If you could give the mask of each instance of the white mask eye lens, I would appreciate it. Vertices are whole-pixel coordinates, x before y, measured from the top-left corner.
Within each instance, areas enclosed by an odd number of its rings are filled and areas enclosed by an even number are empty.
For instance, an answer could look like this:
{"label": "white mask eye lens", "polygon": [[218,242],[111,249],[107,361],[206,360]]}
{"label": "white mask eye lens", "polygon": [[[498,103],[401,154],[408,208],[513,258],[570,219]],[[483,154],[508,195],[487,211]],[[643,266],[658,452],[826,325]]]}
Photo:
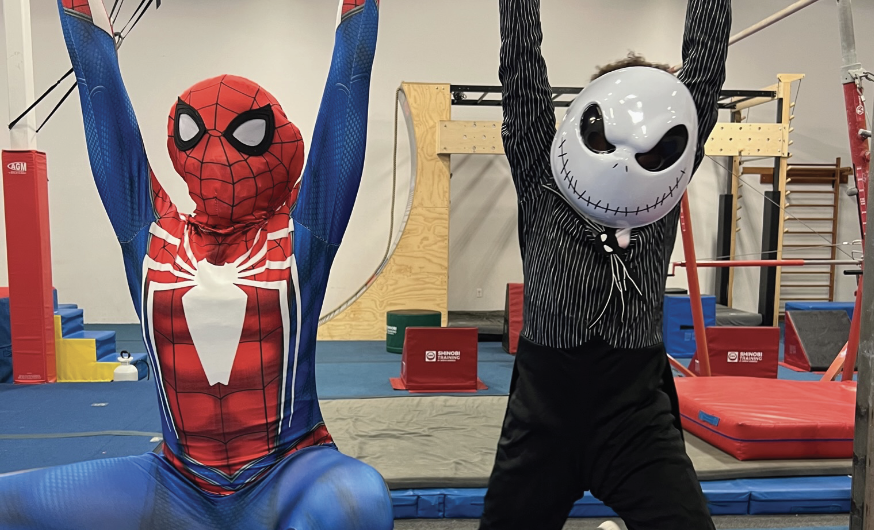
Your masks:
{"label": "white mask eye lens", "polygon": [[224,138],[236,149],[242,154],[250,156],[257,156],[264,155],[269,149],[273,141],[276,128],[272,107],[268,105],[263,107],[243,112],[233,119],[223,134]]}
{"label": "white mask eye lens", "polygon": [[187,151],[194,148],[200,141],[206,132],[203,122],[196,110],[180,99],[177,104],[174,116],[175,121],[173,137],[176,147],[181,151]]}
{"label": "white mask eye lens", "polygon": [[255,147],[260,145],[264,140],[267,128],[267,122],[263,119],[252,119],[240,125],[233,133],[233,137],[241,143],[250,147]]}
{"label": "white mask eye lens", "polygon": [[183,113],[179,115],[178,122],[178,138],[183,142],[189,142],[199,134],[199,127],[191,116]]}

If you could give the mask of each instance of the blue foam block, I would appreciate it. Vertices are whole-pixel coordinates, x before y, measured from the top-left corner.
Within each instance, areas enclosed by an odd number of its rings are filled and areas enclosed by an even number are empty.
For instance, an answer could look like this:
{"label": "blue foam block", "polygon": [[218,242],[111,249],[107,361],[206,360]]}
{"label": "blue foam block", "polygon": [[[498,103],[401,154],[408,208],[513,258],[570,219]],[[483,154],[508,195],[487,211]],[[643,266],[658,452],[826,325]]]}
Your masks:
{"label": "blue foam block", "polygon": [[846,311],[851,321],[854,313],[854,302],[814,302],[794,301],[785,303],[785,311],[811,311],[842,310]]}
{"label": "blue foam block", "polygon": [[391,491],[391,495],[393,506],[394,515],[395,519],[414,519],[418,518],[418,496],[411,490],[405,490],[401,491]]}
{"label": "blue foam block", "polygon": [[420,489],[418,490],[412,490],[392,491],[391,494],[394,508],[395,518],[400,519],[437,519],[444,518],[444,502],[445,496],[443,490],[431,489]]}
{"label": "blue foam block", "polygon": [[743,480],[736,481],[750,491],[749,515],[775,514],[816,514],[847,513],[850,509],[852,479],[848,476],[838,476],[836,477],[816,477]]}
{"label": "blue foam block", "polygon": [[75,333],[84,331],[84,310],[77,308],[62,308],[60,307],[54,312],[61,317],[61,328],[63,337],[67,337]]}
{"label": "blue foam block", "polygon": [[454,518],[477,519],[481,517],[484,509],[484,497],[487,489],[444,489],[445,501],[444,516],[447,518]]}
{"label": "blue foam block", "polygon": [[79,331],[71,334],[64,338],[77,339],[94,339],[96,344],[96,349],[97,361],[105,360],[113,362],[117,360],[117,355],[115,347],[115,333],[110,331]]}
{"label": "blue foam block", "polygon": [[708,502],[708,507],[712,515],[718,516],[725,515],[746,515],[748,511],[750,496],[749,488],[741,484],[736,480],[729,481],[716,481],[702,482],[701,485]]}
{"label": "blue foam block", "polygon": [[[709,507],[713,515],[746,515],[748,510],[750,495],[749,488],[734,481],[713,481],[702,483],[702,487],[707,498]],[[480,518],[483,512],[485,489],[444,489],[445,504],[444,517],[449,518]],[[578,518],[607,517],[616,517],[617,514],[587,491],[583,498],[574,503],[569,517]]]}
{"label": "blue foam block", "polygon": [[[696,350],[690,299],[690,296],[669,295],[664,297],[663,336],[663,340],[668,353],[675,356],[692,356]],[[704,294],[701,298],[705,322],[705,326],[716,326],[716,297]]]}

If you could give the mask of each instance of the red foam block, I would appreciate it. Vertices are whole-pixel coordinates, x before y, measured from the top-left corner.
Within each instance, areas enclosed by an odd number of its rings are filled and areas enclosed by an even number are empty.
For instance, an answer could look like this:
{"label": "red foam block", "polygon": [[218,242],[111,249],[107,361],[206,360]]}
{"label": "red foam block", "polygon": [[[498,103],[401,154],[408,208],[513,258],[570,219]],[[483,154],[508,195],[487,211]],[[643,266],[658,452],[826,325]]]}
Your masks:
{"label": "red foam block", "polygon": [[478,328],[421,328],[411,327],[406,328],[400,378],[390,378],[393,389],[421,393],[452,392],[474,392],[488,388],[477,376]]}
{"label": "red foam block", "polygon": [[850,458],[853,454],[854,420],[856,397],[856,384],[852,382],[817,382],[767,379],[743,377],[676,378],[683,428],[689,432],[741,460],[820,458]]}
{"label": "red foam block", "polygon": [[[706,334],[710,361],[711,375],[718,376],[739,376],[769,378],[776,379],[778,374],[780,329],[771,327],[733,327],[707,327]],[[693,372],[700,375],[697,352],[688,367]]]}

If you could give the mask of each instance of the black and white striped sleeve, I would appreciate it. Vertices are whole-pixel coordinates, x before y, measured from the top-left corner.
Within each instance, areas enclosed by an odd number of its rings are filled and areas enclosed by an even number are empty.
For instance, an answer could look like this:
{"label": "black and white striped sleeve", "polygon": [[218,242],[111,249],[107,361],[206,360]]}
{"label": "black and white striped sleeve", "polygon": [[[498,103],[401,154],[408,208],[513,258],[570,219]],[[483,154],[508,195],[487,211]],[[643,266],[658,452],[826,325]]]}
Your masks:
{"label": "black and white striped sleeve", "polygon": [[683,67],[677,77],[689,88],[697,108],[699,124],[698,149],[695,162],[696,170],[704,156],[705,144],[718,119],[717,101],[726,76],[725,66],[728,50],[728,44],[732,20],[731,0],[689,0],[682,51],[683,57]]}
{"label": "black and white striped sleeve", "polygon": [[502,133],[505,150],[511,169],[519,200],[524,201],[541,183],[550,170],[549,150],[556,131],[556,122],[551,88],[548,80],[546,64],[541,53],[542,31],[540,19],[540,0],[499,0],[501,44],[499,76],[502,84],[504,121]]}

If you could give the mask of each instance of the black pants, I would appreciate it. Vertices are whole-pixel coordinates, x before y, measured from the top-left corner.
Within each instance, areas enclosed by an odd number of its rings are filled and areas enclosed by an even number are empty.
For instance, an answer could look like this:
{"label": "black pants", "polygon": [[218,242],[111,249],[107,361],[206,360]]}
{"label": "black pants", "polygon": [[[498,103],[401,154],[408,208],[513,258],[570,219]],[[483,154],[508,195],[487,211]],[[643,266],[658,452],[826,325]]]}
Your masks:
{"label": "black pants", "polygon": [[494,467],[489,483],[480,530],[561,530],[575,501],[587,490],[619,514],[630,530],[714,530],[700,485],[675,424],[671,401],[665,390],[673,391],[673,384],[665,381],[667,359],[662,346],[630,350],[615,349],[600,341],[567,351],[538,346],[522,338],[519,344],[507,410]]}

